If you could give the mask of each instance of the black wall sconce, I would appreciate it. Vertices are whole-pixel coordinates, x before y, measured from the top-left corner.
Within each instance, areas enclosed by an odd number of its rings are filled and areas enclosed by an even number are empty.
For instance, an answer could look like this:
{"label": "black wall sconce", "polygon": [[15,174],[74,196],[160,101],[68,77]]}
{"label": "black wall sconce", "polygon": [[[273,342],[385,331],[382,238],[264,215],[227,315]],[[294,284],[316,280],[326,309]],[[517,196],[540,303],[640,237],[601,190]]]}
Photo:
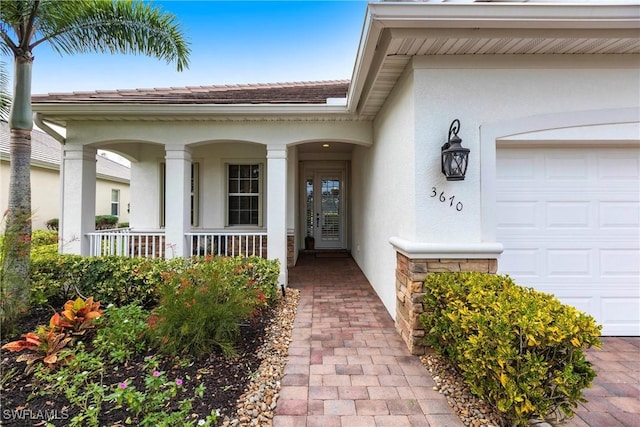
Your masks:
{"label": "black wall sconce", "polygon": [[448,181],[453,181],[464,180],[468,164],[468,158],[470,150],[461,146],[462,139],[457,136],[460,129],[460,121],[456,119],[451,123],[448,135],[448,140],[441,148],[441,164],[442,172]]}

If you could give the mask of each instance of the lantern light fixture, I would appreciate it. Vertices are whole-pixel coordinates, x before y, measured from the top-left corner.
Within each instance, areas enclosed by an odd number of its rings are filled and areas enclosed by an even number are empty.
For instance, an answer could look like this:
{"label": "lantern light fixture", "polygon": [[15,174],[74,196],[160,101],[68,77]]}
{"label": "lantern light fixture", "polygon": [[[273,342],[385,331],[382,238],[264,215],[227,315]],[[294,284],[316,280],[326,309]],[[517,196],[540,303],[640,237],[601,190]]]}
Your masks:
{"label": "lantern light fixture", "polygon": [[448,135],[448,140],[441,148],[441,166],[442,172],[448,181],[455,181],[464,180],[468,164],[469,149],[461,146],[462,141],[458,134],[460,127],[460,121],[456,119],[451,123]]}

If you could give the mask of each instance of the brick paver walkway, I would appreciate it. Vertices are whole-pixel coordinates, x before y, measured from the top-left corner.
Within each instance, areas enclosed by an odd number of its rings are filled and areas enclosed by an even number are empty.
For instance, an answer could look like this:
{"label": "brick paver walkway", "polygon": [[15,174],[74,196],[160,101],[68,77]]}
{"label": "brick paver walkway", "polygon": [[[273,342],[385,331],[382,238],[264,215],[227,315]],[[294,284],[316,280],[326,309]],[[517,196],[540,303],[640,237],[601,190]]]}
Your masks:
{"label": "brick paver walkway", "polygon": [[[417,356],[411,356],[396,331],[392,319],[358,267],[351,258],[317,258],[301,256],[296,267],[289,270],[289,285],[302,291],[295,323],[273,427],[360,427],[379,426],[463,427],[462,423],[449,406],[444,397],[433,390],[434,383]],[[566,427],[640,427],[640,338],[623,338],[605,337],[602,350],[590,350],[588,356],[599,374],[591,388],[584,391],[589,402],[579,406],[576,417],[561,426]]]}
{"label": "brick paver walkway", "polygon": [[301,257],[296,267],[289,270],[289,285],[302,291],[294,326],[292,340],[273,425],[275,427],[341,427],[412,426],[459,427],[464,426],[442,396],[433,389],[434,383],[417,356],[411,356],[395,329],[393,321],[367,280],[351,258],[313,258]]}
{"label": "brick paver walkway", "polygon": [[640,337],[602,337],[603,349],[590,349],[587,353],[587,357],[592,363],[598,375],[592,384],[591,388],[584,390],[584,395],[588,402],[580,404],[573,419],[561,427],[640,427]]}

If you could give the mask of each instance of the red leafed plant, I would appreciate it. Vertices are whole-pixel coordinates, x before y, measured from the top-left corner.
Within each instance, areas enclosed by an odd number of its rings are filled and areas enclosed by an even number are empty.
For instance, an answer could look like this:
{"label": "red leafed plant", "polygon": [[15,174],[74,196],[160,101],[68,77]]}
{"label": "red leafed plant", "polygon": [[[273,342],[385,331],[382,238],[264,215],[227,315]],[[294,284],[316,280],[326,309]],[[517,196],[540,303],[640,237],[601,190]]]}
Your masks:
{"label": "red leafed plant", "polygon": [[71,300],[64,304],[64,309],[61,314],[60,318],[56,320],[58,327],[63,330],[68,328],[72,330],[74,334],[81,334],[87,329],[94,327],[93,320],[101,316],[103,311],[99,309],[100,303],[93,301],[93,297],[90,297],[85,300],[78,298],[74,301]]}
{"label": "red leafed plant", "polygon": [[31,350],[35,352],[19,356],[15,361],[25,361],[27,365],[26,372],[32,370],[34,362],[41,360],[48,366],[52,367],[57,363],[71,356],[70,352],[63,352],[69,344],[73,342],[75,336],[84,334],[86,330],[94,327],[93,321],[102,315],[102,310],[99,309],[100,302],[94,302],[92,296],[84,300],[78,297],[75,301],[71,300],[65,303],[62,313],[55,313],[50,319],[48,326],[40,325],[36,331],[22,335],[23,339],[5,344],[1,348],[14,352],[25,350]]}

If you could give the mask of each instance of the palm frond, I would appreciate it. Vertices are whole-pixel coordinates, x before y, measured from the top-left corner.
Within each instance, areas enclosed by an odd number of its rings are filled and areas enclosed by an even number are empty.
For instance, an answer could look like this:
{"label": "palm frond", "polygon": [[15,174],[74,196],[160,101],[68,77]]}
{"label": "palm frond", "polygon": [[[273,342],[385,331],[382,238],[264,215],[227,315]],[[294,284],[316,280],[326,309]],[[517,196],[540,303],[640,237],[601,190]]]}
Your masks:
{"label": "palm frond", "polygon": [[188,43],[184,38],[174,15],[139,0],[103,0],[49,1],[43,0],[40,5],[32,48],[43,42],[49,43],[53,49],[62,54],[97,52],[108,53],[141,54],[176,63],[179,71],[188,67],[188,56],[190,52]]}
{"label": "palm frond", "polygon": [[7,70],[5,62],[0,61],[0,119],[7,121],[11,105],[11,97],[9,91],[9,79]]}

